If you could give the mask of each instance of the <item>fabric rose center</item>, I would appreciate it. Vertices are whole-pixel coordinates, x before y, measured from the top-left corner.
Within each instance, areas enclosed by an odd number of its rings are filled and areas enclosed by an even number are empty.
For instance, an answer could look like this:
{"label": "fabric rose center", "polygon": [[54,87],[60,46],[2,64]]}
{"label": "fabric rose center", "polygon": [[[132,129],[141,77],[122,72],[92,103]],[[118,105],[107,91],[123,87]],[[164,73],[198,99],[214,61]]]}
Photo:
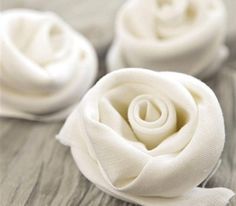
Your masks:
{"label": "fabric rose center", "polygon": [[159,38],[167,38],[181,34],[191,25],[192,25],[197,13],[196,9],[196,5],[194,5],[188,0],[167,0],[165,1],[161,0],[157,0],[156,3],[155,19],[156,23],[156,28],[157,36],[159,36]]}
{"label": "fabric rose center", "polygon": [[175,104],[166,96],[161,93],[152,90],[151,88],[141,84],[134,84],[132,85],[124,84],[121,86],[117,87],[110,91],[104,96],[100,100],[99,106],[100,122],[108,126],[129,141],[143,144],[149,151],[155,148],[162,142],[177,132],[186,122],[182,124],[180,118],[186,114],[177,109]]}
{"label": "fabric rose center", "polygon": [[153,149],[157,145],[164,139],[169,136],[176,131],[176,112],[173,104],[167,99],[162,99],[161,97],[148,95],[140,95],[133,99],[130,104],[128,110],[128,120],[131,127],[139,141],[145,144],[148,149]]}
{"label": "fabric rose center", "polygon": [[188,8],[188,1],[186,0],[181,0],[177,2],[178,1],[170,0],[165,0],[167,1],[159,0],[161,1],[157,1],[157,9],[156,16],[159,21],[167,23],[177,22],[183,20],[183,19]]}
{"label": "fabric rose center", "polygon": [[[53,22],[46,19],[36,20],[40,22],[35,23],[34,19],[31,20],[27,19],[11,19],[12,23],[10,24],[11,28],[8,28],[9,35],[11,39],[12,44],[18,48],[26,56],[33,61],[39,65],[44,66],[63,57],[68,51],[69,47],[64,29],[56,20]],[[18,35],[20,31],[23,35]]]}

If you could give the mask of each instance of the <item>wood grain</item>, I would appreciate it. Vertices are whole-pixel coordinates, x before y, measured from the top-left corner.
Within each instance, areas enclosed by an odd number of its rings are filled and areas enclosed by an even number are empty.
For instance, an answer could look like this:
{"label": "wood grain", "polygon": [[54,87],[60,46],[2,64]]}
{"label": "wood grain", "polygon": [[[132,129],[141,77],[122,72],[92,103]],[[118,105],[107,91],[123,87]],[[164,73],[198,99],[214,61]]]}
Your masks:
{"label": "wood grain", "polygon": [[[70,149],[62,145],[54,138],[64,122],[52,123],[33,122],[22,120],[2,118],[0,120],[0,206],[107,206],[129,206],[133,205],[116,199],[104,193],[98,189],[83,176],[77,168],[70,154]],[[76,29],[80,31],[91,40],[97,50],[100,60],[100,76],[105,73],[104,58],[108,47],[111,41],[113,32],[113,23],[116,9],[125,1],[112,0],[72,0],[68,1],[64,0],[51,1],[43,0],[12,0],[14,1],[3,0],[2,9],[18,7],[34,8],[41,10],[51,10],[55,11],[59,14]],[[226,129],[226,140],[225,147],[222,157],[222,163],[219,169],[209,181],[206,187],[219,187],[224,186],[232,189],[236,191],[236,86],[236,66],[235,55],[231,55],[231,57],[217,74],[205,81],[215,92],[220,102],[224,114]],[[236,198],[231,201],[231,206],[236,206]]]}

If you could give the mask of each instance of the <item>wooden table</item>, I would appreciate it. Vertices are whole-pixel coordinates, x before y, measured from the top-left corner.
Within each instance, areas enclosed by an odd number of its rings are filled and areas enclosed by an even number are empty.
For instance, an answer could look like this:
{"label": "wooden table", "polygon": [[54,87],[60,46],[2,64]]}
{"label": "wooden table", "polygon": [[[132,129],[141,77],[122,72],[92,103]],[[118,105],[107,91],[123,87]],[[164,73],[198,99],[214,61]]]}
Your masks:
{"label": "wooden table", "polygon": [[[0,206],[86,206],[107,206],[124,206],[133,205],[116,199],[104,193],[98,189],[83,176],[77,168],[70,154],[69,148],[62,145],[54,138],[63,124],[63,122],[53,123],[44,123],[13,119],[1,118],[0,121]],[[113,30],[113,22],[116,10],[124,1],[112,0],[72,0],[68,1],[64,0],[51,1],[43,0],[16,0],[12,1],[4,0],[1,8],[25,7],[43,10],[54,10],[75,28],[80,31],[92,41],[96,48],[100,59],[100,76],[104,74],[105,69],[104,64],[104,57],[112,38]],[[224,186],[232,189],[236,192],[236,61],[234,60],[236,55],[232,55],[231,59],[227,61],[223,68],[215,75],[205,81],[215,92],[218,97],[224,113],[226,129],[226,140],[225,147],[222,157],[222,163],[219,169],[207,184],[207,187],[213,187]],[[236,197],[231,202],[231,206],[236,206]]]}

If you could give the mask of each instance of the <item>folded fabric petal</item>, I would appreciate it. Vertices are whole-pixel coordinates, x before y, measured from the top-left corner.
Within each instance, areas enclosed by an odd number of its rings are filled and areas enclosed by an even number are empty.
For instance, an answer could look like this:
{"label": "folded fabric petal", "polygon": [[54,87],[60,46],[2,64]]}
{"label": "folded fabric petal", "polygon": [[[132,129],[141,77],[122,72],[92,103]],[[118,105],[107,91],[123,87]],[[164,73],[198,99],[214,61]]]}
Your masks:
{"label": "folded fabric petal", "polygon": [[204,78],[217,70],[228,55],[228,50],[224,45],[226,29],[226,18],[224,5],[221,0],[128,0],[118,12],[116,24],[116,32],[115,39],[107,57],[107,66],[109,71],[127,67],[141,67],[155,70],[174,71],[182,72]]}
{"label": "folded fabric petal", "polygon": [[149,206],[187,206],[191,205],[208,206],[225,206],[234,193],[230,190],[223,188],[206,189],[197,187],[200,183],[204,181],[214,169],[219,159],[223,148],[225,135],[223,117],[218,101],[211,89],[202,82],[190,76],[184,74],[171,72],[158,72],[142,69],[125,69],[110,73],[104,77],[91,89],[86,94],[78,106],[69,117],[57,137],[63,144],[70,146],[73,157],[82,173],[102,190],[118,198],[131,202]]}
{"label": "folded fabric petal", "polygon": [[79,101],[81,97],[92,84],[95,79],[97,71],[97,58],[94,50],[89,42],[80,34],[75,31],[55,14],[50,12],[43,12],[19,9],[5,11],[0,14],[0,73],[0,87],[1,91],[0,116],[15,117],[36,120],[54,120],[66,118],[73,108]]}

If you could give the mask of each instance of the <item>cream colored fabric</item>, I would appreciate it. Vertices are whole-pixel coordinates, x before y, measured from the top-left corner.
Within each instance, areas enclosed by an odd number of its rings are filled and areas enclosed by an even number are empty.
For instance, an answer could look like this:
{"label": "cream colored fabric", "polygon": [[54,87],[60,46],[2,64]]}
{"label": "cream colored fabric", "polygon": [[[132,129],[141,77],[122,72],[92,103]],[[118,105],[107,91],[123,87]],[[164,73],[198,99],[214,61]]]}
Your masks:
{"label": "cream colored fabric", "polygon": [[89,42],[80,34],[75,31],[55,14],[50,12],[42,12],[30,10],[9,10],[1,13],[0,20],[0,87],[1,93],[0,116],[15,117],[37,120],[51,120],[64,119],[71,111],[74,106],[79,102],[80,98],[93,82],[96,76],[97,70],[97,58],[94,50]]}
{"label": "cream colored fabric", "polygon": [[218,161],[222,151],[225,137],[223,117],[218,101],[211,89],[200,81],[188,75],[171,72],[158,72],[142,69],[125,69],[110,73],[101,79],[84,97],[79,105],[69,117],[57,137],[62,143],[71,147],[72,154],[81,172],[91,181],[104,191],[118,198],[143,205],[150,206],[187,206],[191,205],[198,206],[224,206],[233,195],[233,192],[225,188],[206,189],[197,187],[211,173]]}
{"label": "cream colored fabric", "polygon": [[115,39],[107,57],[108,70],[111,71],[121,68],[128,67],[142,67],[157,70],[176,71],[198,76],[204,78],[219,69],[221,64],[228,55],[228,51],[224,44],[226,29],[226,18],[224,5],[221,0],[133,0],[129,0],[123,6],[118,13],[115,28]]}

